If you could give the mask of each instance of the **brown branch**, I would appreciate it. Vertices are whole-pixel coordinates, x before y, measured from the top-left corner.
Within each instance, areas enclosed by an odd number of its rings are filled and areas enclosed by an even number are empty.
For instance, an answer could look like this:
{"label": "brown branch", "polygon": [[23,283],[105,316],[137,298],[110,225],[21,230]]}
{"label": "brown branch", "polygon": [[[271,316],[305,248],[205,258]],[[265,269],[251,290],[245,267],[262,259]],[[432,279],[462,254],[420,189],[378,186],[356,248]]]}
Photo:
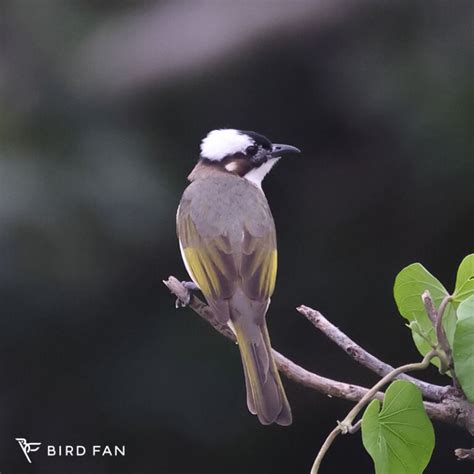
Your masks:
{"label": "brown branch", "polygon": [[[382,361],[365,350],[324,317],[320,312],[303,305],[296,309],[309,320],[312,324],[356,361],[382,377],[393,371],[394,367]],[[396,378],[407,380],[416,385],[421,391],[424,397],[436,401],[441,401],[452,391],[452,387],[448,386],[440,386],[428,383],[411,376],[405,374],[401,374]]]}
{"label": "brown branch", "polygon": [[[352,401],[359,401],[369,390],[365,387],[336,381],[311,372],[298,365],[275,350],[271,350],[279,370],[287,377],[295,382],[329,396],[346,399]],[[221,323],[217,320],[208,306],[192,293],[191,297],[188,291],[179,280],[171,275],[168,280],[163,281],[171,293],[177,297],[182,303],[187,305],[202,318],[212,325],[218,332],[235,342],[235,336],[228,326]],[[465,428],[464,420],[459,417],[459,404],[454,400],[449,399],[449,401],[438,403],[424,402],[425,408],[430,418],[449,424]],[[382,400],[383,392],[379,392],[373,397]]]}
{"label": "brown branch", "polygon": [[[289,379],[299,384],[317,391],[331,397],[342,398],[347,400],[356,402],[365,396],[369,389],[358,385],[346,383],[323,377],[317,374],[310,372],[298,365],[275,350],[272,353],[279,370]],[[448,424],[457,425],[464,428],[464,424],[458,420],[459,409],[457,403],[440,403],[424,402],[425,410],[431,418]],[[382,400],[384,395],[383,392],[377,392],[373,398]]]}

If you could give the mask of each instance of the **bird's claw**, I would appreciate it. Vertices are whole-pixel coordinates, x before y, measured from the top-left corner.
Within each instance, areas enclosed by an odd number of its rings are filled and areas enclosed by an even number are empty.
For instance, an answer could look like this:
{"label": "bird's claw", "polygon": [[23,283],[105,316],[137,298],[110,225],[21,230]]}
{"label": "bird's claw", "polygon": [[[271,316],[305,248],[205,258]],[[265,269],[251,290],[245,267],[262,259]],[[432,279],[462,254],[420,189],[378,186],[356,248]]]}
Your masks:
{"label": "bird's claw", "polygon": [[191,281],[182,281],[181,283],[185,289],[186,293],[183,298],[177,298],[175,304],[175,306],[177,309],[188,306],[191,300],[192,295],[192,291],[198,290],[199,289],[197,285],[193,282]]}
{"label": "bird's claw", "polygon": [[181,281],[182,285],[188,290],[191,291],[195,291],[199,290],[199,288],[196,283],[195,283],[192,281]]}

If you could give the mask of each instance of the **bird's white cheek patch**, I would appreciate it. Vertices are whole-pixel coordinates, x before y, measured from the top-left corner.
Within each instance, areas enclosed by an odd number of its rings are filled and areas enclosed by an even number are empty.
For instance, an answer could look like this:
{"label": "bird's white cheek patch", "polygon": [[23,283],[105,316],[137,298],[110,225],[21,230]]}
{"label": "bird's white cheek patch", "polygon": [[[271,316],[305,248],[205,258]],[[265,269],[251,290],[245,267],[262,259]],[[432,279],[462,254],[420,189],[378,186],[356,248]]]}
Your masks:
{"label": "bird's white cheek patch", "polygon": [[278,161],[281,158],[272,158],[268,160],[268,161],[257,168],[255,168],[248,172],[244,177],[246,179],[260,189],[261,189],[261,184],[264,178]]}
{"label": "bird's white cheek patch", "polygon": [[226,165],[225,164],[225,169],[230,172],[233,172],[237,170],[239,166],[238,165],[236,162],[231,162]]}

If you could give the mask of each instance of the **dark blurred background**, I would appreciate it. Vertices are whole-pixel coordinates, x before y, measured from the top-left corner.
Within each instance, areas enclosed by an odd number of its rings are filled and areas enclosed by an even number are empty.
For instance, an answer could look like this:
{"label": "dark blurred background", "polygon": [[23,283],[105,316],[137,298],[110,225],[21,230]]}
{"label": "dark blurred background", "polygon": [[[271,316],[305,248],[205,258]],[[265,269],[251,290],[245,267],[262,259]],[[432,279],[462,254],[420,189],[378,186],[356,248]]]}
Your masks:
{"label": "dark blurred background", "polygon": [[[200,141],[210,129],[228,127],[259,131],[275,141],[296,145],[304,151],[304,158],[281,162],[264,184],[278,228],[280,261],[277,286],[268,317],[274,347],[304,367],[335,379],[367,385],[377,380],[311,327],[294,309],[302,303],[315,307],[367,349],[393,365],[420,359],[393,301],[392,287],[396,272],[409,263],[420,261],[452,289],[459,260],[474,250],[472,2],[347,0],[199,1],[3,0],[0,7],[0,374],[0,472],[9,473],[128,474],[234,474],[307,473],[325,436],[352,406],[284,380],[295,417],[290,428],[263,427],[247,412],[239,351],[189,310],[174,310],[174,300],[160,282],[170,274],[186,278],[175,235],[175,212],[188,175],[198,156]],[[28,465],[14,438],[18,437],[47,444],[126,444],[126,458],[48,458],[43,451],[32,454],[33,464]],[[324,473],[372,473],[372,464],[357,435],[338,439],[324,463]],[[460,430],[435,423],[437,445],[427,473],[468,472],[467,466],[454,462],[453,448],[470,446],[470,439]],[[423,376],[438,383],[448,383],[433,369]]]}

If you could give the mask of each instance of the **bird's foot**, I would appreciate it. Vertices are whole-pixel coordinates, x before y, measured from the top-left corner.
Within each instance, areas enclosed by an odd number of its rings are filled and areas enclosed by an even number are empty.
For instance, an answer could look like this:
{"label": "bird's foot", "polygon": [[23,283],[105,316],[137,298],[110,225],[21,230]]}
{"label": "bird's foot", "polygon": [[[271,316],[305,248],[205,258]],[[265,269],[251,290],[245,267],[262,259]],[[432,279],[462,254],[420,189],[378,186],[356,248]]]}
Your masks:
{"label": "bird's foot", "polygon": [[190,281],[182,281],[181,283],[185,289],[186,290],[186,294],[181,298],[177,298],[175,304],[176,308],[180,308],[185,307],[190,303],[193,291],[199,290],[199,288],[194,282]]}

